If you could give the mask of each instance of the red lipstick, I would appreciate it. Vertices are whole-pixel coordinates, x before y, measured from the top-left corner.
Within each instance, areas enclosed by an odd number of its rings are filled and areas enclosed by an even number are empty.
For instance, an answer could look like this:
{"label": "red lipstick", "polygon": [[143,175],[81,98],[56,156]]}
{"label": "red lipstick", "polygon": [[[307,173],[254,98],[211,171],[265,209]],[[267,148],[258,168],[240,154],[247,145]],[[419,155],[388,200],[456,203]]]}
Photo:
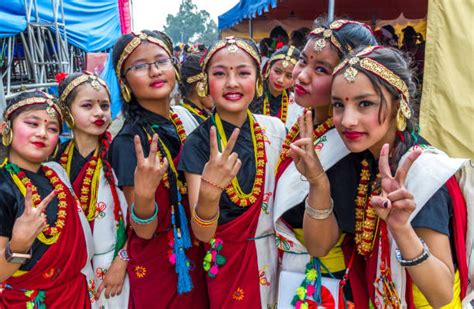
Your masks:
{"label": "red lipstick", "polygon": [[151,84],[150,82],[150,86],[153,88],[159,88],[164,87],[162,86],[166,83],[165,82],[164,80],[159,80],[155,81],[154,80]]}
{"label": "red lipstick", "polygon": [[94,122],[95,125],[100,127],[104,125],[105,123],[106,122],[102,119],[98,119],[95,121]]}
{"label": "red lipstick", "polygon": [[305,88],[298,84],[296,84],[295,87],[295,92],[296,94],[301,96],[302,95],[308,94],[309,93]]}
{"label": "red lipstick", "polygon": [[45,143],[41,142],[32,142],[32,144],[38,148],[44,148],[46,146]]}
{"label": "red lipstick", "polygon": [[356,140],[360,138],[365,135],[365,133],[356,131],[343,131],[343,133],[344,137],[350,140]]}

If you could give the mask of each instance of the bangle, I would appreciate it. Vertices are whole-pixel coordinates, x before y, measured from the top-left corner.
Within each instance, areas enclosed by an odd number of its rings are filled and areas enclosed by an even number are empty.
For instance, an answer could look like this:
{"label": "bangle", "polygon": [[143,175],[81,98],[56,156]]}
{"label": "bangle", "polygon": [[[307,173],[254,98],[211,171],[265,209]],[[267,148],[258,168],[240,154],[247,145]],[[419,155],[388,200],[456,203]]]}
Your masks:
{"label": "bangle", "polygon": [[196,210],[197,205],[196,204],[193,210],[192,217],[192,218],[195,223],[202,227],[203,227],[207,228],[212,226],[217,223],[220,216],[220,213],[219,208],[216,215],[212,218],[208,220],[203,219],[198,216]]}
{"label": "bangle", "polygon": [[117,256],[118,254],[118,256],[121,260],[126,262],[130,261],[130,258],[129,258],[127,250],[124,248],[123,248],[119,250]]}
{"label": "bangle", "polygon": [[331,198],[331,205],[329,208],[320,210],[321,209],[315,209],[310,206],[308,202],[308,197],[306,197],[305,202],[305,214],[306,214],[310,217],[317,220],[323,220],[328,218],[331,214],[333,212],[334,206],[333,200]]}
{"label": "bangle", "polygon": [[134,222],[140,225],[144,225],[149,224],[156,219],[158,212],[158,206],[156,202],[154,204],[155,207],[154,212],[149,218],[143,219],[138,217],[135,212],[134,207],[135,209],[135,205],[136,204],[132,203],[131,208],[131,217]]}
{"label": "bangle", "polygon": [[326,175],[325,171],[322,171],[322,172],[313,178],[307,178],[306,176],[302,175],[300,175],[300,178],[302,181],[313,182],[319,179],[320,178],[321,178],[325,175]]}
{"label": "bangle", "polygon": [[431,254],[429,248],[423,239],[419,238],[423,246],[423,251],[419,256],[409,260],[404,260],[399,249],[395,249],[395,253],[397,261],[399,262],[401,266],[406,267],[411,267],[416,266],[422,263],[428,259]]}
{"label": "bangle", "polygon": [[222,191],[224,191],[226,188],[219,185],[201,176],[201,180],[209,184],[214,187],[215,187],[221,190]]}

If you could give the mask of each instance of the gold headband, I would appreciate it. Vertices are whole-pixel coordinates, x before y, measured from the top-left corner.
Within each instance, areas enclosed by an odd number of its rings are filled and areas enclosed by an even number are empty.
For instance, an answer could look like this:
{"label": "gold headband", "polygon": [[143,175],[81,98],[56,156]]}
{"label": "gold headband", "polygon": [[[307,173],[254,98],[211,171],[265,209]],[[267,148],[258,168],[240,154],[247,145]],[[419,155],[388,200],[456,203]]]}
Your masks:
{"label": "gold headband", "polygon": [[46,110],[48,114],[51,118],[56,118],[56,112],[62,122],[62,112],[60,107],[54,102],[53,97],[45,93],[43,94],[47,97],[30,97],[13,104],[5,111],[4,116],[4,121],[9,121],[10,117],[14,112],[23,107],[28,106],[42,104],[48,104]]}
{"label": "gold headband", "polygon": [[105,81],[94,75],[89,73],[84,73],[84,74],[76,78],[69,83],[62,93],[60,97],[60,103],[64,103],[71,92],[77,87],[82,84],[86,82],[90,82],[91,86],[97,91],[100,91],[100,86],[103,86],[106,90],[110,98],[110,92]]}
{"label": "gold headband", "polygon": [[209,61],[212,56],[218,51],[227,46],[229,53],[233,53],[240,49],[247,53],[248,55],[256,61],[258,69],[260,72],[261,59],[259,55],[255,49],[249,44],[243,40],[232,37],[226,37],[226,38],[217,42],[209,51],[206,55],[202,63],[203,70],[205,71],[207,67]]}
{"label": "gold headband", "polygon": [[294,65],[297,63],[298,59],[294,57],[294,55],[295,47],[291,45],[288,50],[286,54],[278,54],[274,56],[273,55],[269,61],[271,63],[275,61],[282,60],[283,60],[282,65],[284,68],[288,67],[290,63]]}
{"label": "gold headband", "polygon": [[199,74],[192,76],[188,77],[186,80],[187,83],[190,84],[191,84],[204,79],[205,76],[203,72],[200,72]]}
{"label": "gold headband", "polygon": [[[338,50],[340,52],[344,54],[345,52],[343,49],[342,45],[339,41],[334,34],[334,32],[342,28],[347,25],[352,24],[357,24],[362,26],[370,30],[370,27],[366,24],[354,21],[340,19],[334,21],[330,24],[328,29],[323,27],[319,27],[311,31],[309,35],[322,35],[322,37],[315,42],[313,47],[316,52],[320,52],[326,45],[327,40],[334,45]],[[352,48],[348,43],[345,47],[349,52],[352,51]]]}
{"label": "gold headband", "polygon": [[368,55],[375,50],[384,47],[378,46],[372,46],[364,49],[358,53],[353,57],[346,59],[337,66],[333,72],[333,76],[337,74],[345,67],[348,66],[344,73],[344,77],[349,83],[353,83],[358,75],[358,71],[355,65],[358,65],[362,68],[381,78],[398,90],[401,95],[400,105],[401,111],[407,120],[411,118],[411,111],[409,107],[409,90],[407,84],[398,76],[382,64],[368,57]]}

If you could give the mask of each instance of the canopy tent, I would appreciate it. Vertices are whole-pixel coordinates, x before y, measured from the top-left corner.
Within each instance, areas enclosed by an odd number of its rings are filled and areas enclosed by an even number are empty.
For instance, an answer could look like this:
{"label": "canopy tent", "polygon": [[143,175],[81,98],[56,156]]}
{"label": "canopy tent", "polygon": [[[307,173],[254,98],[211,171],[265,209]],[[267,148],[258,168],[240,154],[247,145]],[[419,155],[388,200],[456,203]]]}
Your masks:
{"label": "canopy tent", "polygon": [[[312,1],[306,0],[241,0],[237,5],[219,17],[219,30],[223,36],[231,35],[242,36],[251,36],[257,40],[267,36],[271,29],[277,25],[281,25],[289,32],[301,27],[311,27],[315,17],[329,13],[331,1],[325,0]],[[334,15],[338,17],[346,17],[367,22],[373,26],[385,25],[388,20],[404,20],[413,24],[418,24],[417,20],[424,19],[427,13],[427,0],[361,0],[357,1],[349,0],[335,0]]]}
{"label": "canopy tent", "polygon": [[[103,50],[110,48],[121,34],[121,29],[124,28],[124,32],[130,31],[130,17],[126,15],[128,8],[128,1],[106,0],[97,1],[93,0],[62,0],[62,9],[64,12],[64,20],[59,20],[60,23],[64,23],[67,33],[67,39],[69,43],[87,52],[91,52]],[[22,32],[26,30],[29,20],[27,11],[31,10],[32,21],[53,25],[56,21],[52,13],[54,10],[53,5],[59,5],[59,1],[43,0],[36,0],[36,7],[32,5],[31,0],[2,0],[0,3],[0,38],[12,36]],[[37,15],[40,20],[35,20]]]}

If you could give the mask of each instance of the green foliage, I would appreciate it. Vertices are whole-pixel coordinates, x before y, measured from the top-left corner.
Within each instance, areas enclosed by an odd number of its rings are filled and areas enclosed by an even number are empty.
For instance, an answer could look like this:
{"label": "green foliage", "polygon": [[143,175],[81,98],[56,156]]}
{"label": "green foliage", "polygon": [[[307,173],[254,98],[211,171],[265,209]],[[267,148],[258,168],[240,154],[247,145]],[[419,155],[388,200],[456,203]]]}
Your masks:
{"label": "green foliage", "polygon": [[202,43],[209,47],[217,38],[217,25],[210,17],[209,13],[203,10],[199,10],[192,0],[182,0],[179,10],[175,15],[168,14],[164,28],[164,30],[172,39],[175,44],[179,42],[188,43]]}

